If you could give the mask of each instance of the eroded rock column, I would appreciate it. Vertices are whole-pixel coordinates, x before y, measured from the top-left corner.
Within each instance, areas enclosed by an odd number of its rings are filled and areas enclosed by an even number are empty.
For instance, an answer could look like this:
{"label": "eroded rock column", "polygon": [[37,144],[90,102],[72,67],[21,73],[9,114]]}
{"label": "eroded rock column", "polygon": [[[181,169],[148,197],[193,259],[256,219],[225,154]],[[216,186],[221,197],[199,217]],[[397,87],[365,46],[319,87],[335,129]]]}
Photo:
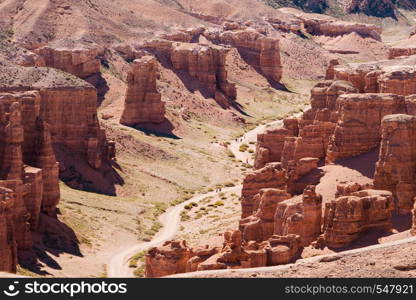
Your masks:
{"label": "eroded rock column", "polygon": [[165,103],[161,101],[161,95],[157,90],[156,82],[157,76],[157,63],[155,58],[150,56],[145,56],[134,61],[133,63],[127,79],[128,83],[124,110],[120,122],[122,125],[133,126],[142,123],[162,123],[165,118]]}

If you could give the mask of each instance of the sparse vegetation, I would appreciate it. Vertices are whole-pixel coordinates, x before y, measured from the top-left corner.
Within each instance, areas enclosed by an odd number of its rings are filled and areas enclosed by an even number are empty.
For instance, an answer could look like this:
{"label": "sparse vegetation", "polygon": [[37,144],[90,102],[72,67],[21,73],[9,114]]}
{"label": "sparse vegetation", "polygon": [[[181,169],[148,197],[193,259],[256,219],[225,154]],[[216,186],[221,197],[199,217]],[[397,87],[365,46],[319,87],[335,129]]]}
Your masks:
{"label": "sparse vegetation", "polygon": [[138,263],[144,263],[145,257],[145,256],[147,253],[147,251],[141,251],[132,257],[129,262],[129,267],[132,268],[136,268],[138,267]]}

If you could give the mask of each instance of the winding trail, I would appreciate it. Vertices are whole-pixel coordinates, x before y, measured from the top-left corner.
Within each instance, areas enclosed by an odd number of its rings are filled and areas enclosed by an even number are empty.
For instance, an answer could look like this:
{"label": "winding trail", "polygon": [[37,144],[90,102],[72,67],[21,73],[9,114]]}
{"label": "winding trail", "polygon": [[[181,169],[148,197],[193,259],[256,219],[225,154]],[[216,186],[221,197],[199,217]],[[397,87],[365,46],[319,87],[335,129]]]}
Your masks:
{"label": "winding trail", "polygon": [[[249,145],[251,141],[252,142],[257,142],[257,134],[265,132],[269,128],[277,128],[283,126],[283,120],[276,120],[265,124],[260,125],[244,134],[243,137],[230,141],[229,150],[234,154],[236,159],[240,160],[244,163],[248,163],[253,165],[254,163],[253,155],[247,151],[243,152],[239,151],[240,145],[245,144]],[[291,116],[296,118],[301,116],[304,112],[300,112]],[[308,106],[303,108],[305,110],[310,107]]]}
{"label": "winding trail", "polygon": [[[178,230],[180,222],[180,214],[184,208],[184,206],[192,202],[197,202],[207,197],[216,195],[220,193],[215,191],[197,195],[190,199],[176,206],[169,208],[165,213],[160,216],[159,220],[163,226],[161,230],[155,235],[151,241],[139,243],[121,250],[113,255],[110,261],[107,265],[107,275],[111,278],[120,278],[133,277],[133,268],[129,268],[129,261],[131,257],[140,252],[163,243],[174,238]],[[251,153],[245,152],[240,152],[239,149],[240,145],[245,143],[247,144],[251,141],[256,141],[257,134],[262,132],[271,126],[277,126],[282,124],[282,120],[277,120],[257,127],[245,134],[241,141],[239,139],[230,141],[229,149],[232,151],[236,158],[242,161],[252,163]],[[222,188],[221,192],[234,192],[238,192],[242,189],[242,185],[226,188]]]}
{"label": "winding trail", "polygon": [[[180,222],[180,215],[185,205],[186,205],[192,202],[197,202],[202,200],[207,197],[216,195],[218,192],[213,191],[205,194],[200,194],[176,206],[169,208],[159,219],[163,226],[161,230],[155,235],[151,241],[140,243],[125,249],[113,255],[107,267],[108,278],[120,278],[133,277],[133,268],[129,268],[129,261],[131,257],[140,252],[163,243],[174,238],[178,230]],[[228,188],[222,188],[222,192],[238,192],[242,187],[241,185]]]}

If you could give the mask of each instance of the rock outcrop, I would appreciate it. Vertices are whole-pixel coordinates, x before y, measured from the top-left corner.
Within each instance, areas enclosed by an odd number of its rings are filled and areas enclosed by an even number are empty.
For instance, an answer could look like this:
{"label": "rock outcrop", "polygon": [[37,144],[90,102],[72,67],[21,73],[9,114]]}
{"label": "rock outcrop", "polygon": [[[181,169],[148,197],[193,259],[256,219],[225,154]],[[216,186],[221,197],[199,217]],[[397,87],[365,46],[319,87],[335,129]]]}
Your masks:
{"label": "rock outcrop", "polygon": [[72,48],[48,46],[44,46],[35,50],[35,52],[44,59],[46,66],[62,70],[81,78],[85,79],[95,74],[100,73],[100,61],[97,57],[101,50],[97,47],[80,47]]}
{"label": "rock outcrop", "polygon": [[0,77],[0,92],[27,91],[35,90],[38,96],[29,98],[26,96],[21,98],[23,107],[25,133],[27,131],[27,137],[24,144],[24,153],[33,148],[35,137],[36,118],[39,117],[49,125],[48,129],[51,135],[51,139],[54,149],[59,146],[67,149],[73,153],[77,153],[85,159],[92,168],[99,169],[104,163],[113,159],[115,154],[114,143],[108,141],[104,130],[100,126],[97,115],[97,93],[95,88],[86,82],[71,75],[49,68],[28,68],[5,67],[0,69],[4,73],[16,79],[11,85],[7,76]]}
{"label": "rock outcrop", "polygon": [[318,237],[321,233],[322,203],[322,197],[316,193],[314,186],[308,186],[304,191],[302,196],[293,197],[284,190],[272,189],[263,189],[254,198],[254,202],[255,212],[250,216],[240,220],[239,230],[242,232],[244,241],[254,241],[261,242],[270,239],[273,235],[278,236],[298,235],[301,246],[307,246]]}
{"label": "rock outcrop", "polygon": [[15,199],[15,195],[12,189],[0,187],[0,252],[0,270],[3,271],[12,273],[16,272],[17,260],[17,247],[16,240],[14,235],[13,216],[13,210]]}
{"label": "rock outcrop", "polygon": [[416,54],[416,47],[393,47],[389,49],[389,59],[393,59],[398,57],[407,56],[411,56]]}
{"label": "rock outcrop", "polygon": [[261,242],[250,241],[246,242],[242,239],[242,235],[241,231],[235,230],[229,230],[224,233],[224,241],[222,247],[198,247],[194,249],[190,249],[186,246],[186,242],[171,241],[165,242],[163,246],[152,248],[146,256],[145,266],[146,270],[146,277],[159,277],[181,273],[198,271],[228,269],[251,268],[286,264],[295,260],[299,257],[303,249],[299,236],[295,235],[279,236],[274,235],[268,240]]}
{"label": "rock outcrop", "polygon": [[348,196],[342,196],[331,201],[325,204],[323,231],[323,239],[326,246],[334,248],[340,248],[348,245],[355,240],[364,232],[372,228],[377,228],[386,230],[390,230],[392,226],[391,218],[394,207],[392,192],[376,190],[363,190],[355,192]]}
{"label": "rock outcrop", "polygon": [[286,170],[282,167],[281,163],[270,163],[263,168],[250,173],[244,178],[241,199],[240,199],[242,207],[242,218],[245,218],[253,214],[255,210],[255,203],[254,196],[259,193],[263,189],[268,188],[272,188],[277,189],[286,190],[287,184],[288,179]]}
{"label": "rock outcrop", "polygon": [[185,70],[193,77],[197,78],[202,83],[206,86],[211,97],[215,97],[215,92],[221,91],[226,97],[232,100],[236,98],[237,94],[235,85],[227,81],[226,61],[226,57],[230,49],[224,47],[212,45],[210,46],[193,43],[174,43],[170,56],[173,67],[176,70]]}
{"label": "rock outcrop", "polygon": [[161,99],[161,95],[157,90],[156,82],[158,75],[157,63],[155,58],[150,56],[145,56],[139,59],[138,59],[133,62],[127,78],[127,89],[124,110],[120,120],[121,124],[129,126],[132,126],[143,123],[162,123],[165,118],[165,104]]}
{"label": "rock outcrop", "polygon": [[303,195],[294,197],[285,201],[280,202],[277,206],[274,217],[274,234],[277,235],[284,236],[292,234],[299,236],[302,245],[305,246],[309,245],[313,241],[317,239],[321,232],[322,206],[322,196],[316,193],[314,186],[309,186],[304,190]]}
{"label": "rock outcrop", "polygon": [[268,256],[268,266],[272,266],[284,264],[287,264],[294,261],[299,258],[300,254],[302,253],[303,249],[300,239],[298,235],[289,234],[284,236],[274,235],[269,241],[270,247],[267,252]]}
{"label": "rock outcrop", "polygon": [[339,114],[339,120],[335,129],[334,134],[331,138],[328,149],[327,158],[327,162],[333,162],[337,159],[354,156],[367,152],[380,144],[381,136],[380,125],[383,117],[390,114],[402,113],[406,111],[405,101],[404,97],[393,94],[350,94],[346,95],[342,95],[338,98],[337,102]]}
{"label": "rock outcrop", "polygon": [[[258,135],[257,140],[257,146],[254,167],[257,169],[270,162],[282,162],[284,168],[299,169],[298,165],[301,158],[325,158],[329,140],[334,131],[338,118],[338,114],[336,104],[338,97],[343,94],[353,93],[357,91],[352,85],[347,82],[339,81],[325,81],[317,84],[311,91],[311,108],[304,113],[300,119],[291,118],[285,119],[283,128],[274,129]],[[300,174],[296,170],[295,173]]]}
{"label": "rock outcrop", "polygon": [[381,40],[382,27],[371,24],[341,21],[338,19],[325,15],[320,15],[307,13],[289,8],[281,8],[280,11],[286,14],[292,15],[295,19],[290,20],[289,24],[296,24],[300,28],[300,32],[303,31],[316,36],[321,35],[331,37],[336,37],[353,33],[355,33],[363,37],[369,37],[380,42]]}
{"label": "rock outcrop", "polygon": [[281,202],[291,197],[292,196],[285,191],[276,189],[263,189],[256,195],[255,195],[253,200],[254,204],[253,211],[256,211],[250,216],[240,220],[239,229],[242,232],[244,241],[255,241],[260,242],[269,239],[273,235],[274,229],[274,218],[277,205]]}
{"label": "rock outcrop", "polygon": [[339,65],[334,67],[334,75],[335,79],[349,81],[358,89],[360,93],[393,93],[405,96],[411,95],[416,93],[416,70],[414,66],[415,65],[416,57],[412,56],[408,57],[402,57],[390,60],[384,60],[376,62],[350,64],[344,65]]}
{"label": "rock outcrop", "polygon": [[236,48],[247,62],[262,73],[266,77],[274,81],[279,82],[281,81],[282,73],[282,69],[280,53],[279,39],[267,36],[260,32],[252,28],[240,30],[228,30],[221,32],[204,32],[204,36],[215,43],[229,45]]}
{"label": "rock outcrop", "polygon": [[410,232],[412,235],[416,235],[416,200],[412,211],[412,227],[410,231]]}
{"label": "rock outcrop", "polygon": [[375,188],[391,191],[396,200],[396,209],[399,214],[408,214],[412,212],[414,199],[416,193],[416,117],[402,114],[390,115],[383,118],[381,125],[381,136],[382,136],[380,153],[376,168],[374,183]]}
{"label": "rock outcrop", "polygon": [[[0,102],[3,112],[9,111],[18,104],[20,117],[17,126],[22,128],[22,132],[21,143],[15,146],[18,150],[14,150],[7,154],[7,148],[12,146],[4,146],[3,155],[5,154],[3,172],[8,174],[8,179],[13,173],[16,178],[20,178],[22,175],[19,170],[23,170],[23,163],[33,166],[27,169],[28,175],[35,184],[32,186],[34,195],[41,194],[42,206],[40,201],[35,199],[28,201],[28,205],[35,211],[39,211],[40,206],[43,212],[54,216],[56,206],[60,200],[59,183],[59,170],[57,161],[53,151],[50,131],[49,126],[42,118],[40,111],[40,107],[41,97],[39,92],[35,91],[30,91],[19,93],[0,93]],[[15,155],[13,161],[19,162],[20,165],[12,167],[7,165],[13,162],[7,159],[7,155]],[[34,229],[36,227],[38,216],[38,214],[31,214]],[[7,145],[7,136],[4,137],[3,145]],[[39,181],[43,187],[38,187]],[[42,169],[42,172],[35,169],[37,168]],[[5,130],[9,130],[6,125]]]}
{"label": "rock outcrop", "polygon": [[22,251],[31,250],[33,242],[31,233],[39,231],[39,221],[41,213],[56,217],[56,206],[60,200],[58,166],[52,148],[50,133],[47,124],[40,118],[40,93],[35,91],[15,93],[0,93],[0,200],[2,219],[0,229],[0,250],[1,254],[0,267],[2,271],[15,272],[18,254]]}
{"label": "rock outcrop", "polygon": [[146,256],[145,261],[145,267],[146,265],[145,274],[146,277],[161,277],[173,274],[177,274],[186,272],[187,264],[188,261],[191,257],[191,249],[187,247],[186,242],[184,241],[167,241],[160,247],[155,247],[149,250]]}
{"label": "rock outcrop", "polygon": [[[286,137],[295,136],[295,133],[284,126],[284,128],[270,129],[263,133],[257,135],[257,140],[255,156],[254,164],[254,168],[259,169],[263,167],[268,163],[273,162],[280,162],[282,157],[282,153]],[[295,121],[297,124],[297,119]]]}
{"label": "rock outcrop", "polygon": [[172,64],[172,68],[176,71],[182,71],[186,72],[200,82],[204,90],[200,92],[205,96],[215,98],[219,104],[225,108],[231,105],[225,102],[234,100],[237,96],[236,85],[228,81],[228,76],[226,68],[226,59],[230,48],[217,45],[210,45],[198,43],[184,42],[175,42],[161,38],[152,40],[146,41],[138,47],[145,51],[152,53],[157,57],[163,56]]}
{"label": "rock outcrop", "polygon": [[335,76],[335,69],[334,71],[335,66],[339,65],[340,64],[338,59],[332,59],[329,63],[329,65],[326,72],[325,79],[328,80],[334,80]]}
{"label": "rock outcrop", "polygon": [[205,27],[198,27],[196,28],[192,28],[178,29],[173,32],[174,33],[161,34],[160,38],[172,41],[178,42],[189,43],[193,42],[198,41],[199,36],[205,31]]}

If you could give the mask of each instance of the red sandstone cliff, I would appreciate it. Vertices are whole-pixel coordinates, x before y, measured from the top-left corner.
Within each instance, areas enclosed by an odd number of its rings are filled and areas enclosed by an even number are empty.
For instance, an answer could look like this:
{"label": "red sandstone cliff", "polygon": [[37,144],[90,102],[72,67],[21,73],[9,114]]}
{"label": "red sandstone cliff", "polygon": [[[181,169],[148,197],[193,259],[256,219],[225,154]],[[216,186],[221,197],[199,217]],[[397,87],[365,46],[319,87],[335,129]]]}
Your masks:
{"label": "red sandstone cliff", "polygon": [[121,124],[132,126],[142,123],[163,123],[165,116],[165,104],[161,100],[161,95],[157,90],[156,81],[158,74],[156,59],[148,55],[134,61],[127,77],[127,89],[124,110],[120,120]]}

